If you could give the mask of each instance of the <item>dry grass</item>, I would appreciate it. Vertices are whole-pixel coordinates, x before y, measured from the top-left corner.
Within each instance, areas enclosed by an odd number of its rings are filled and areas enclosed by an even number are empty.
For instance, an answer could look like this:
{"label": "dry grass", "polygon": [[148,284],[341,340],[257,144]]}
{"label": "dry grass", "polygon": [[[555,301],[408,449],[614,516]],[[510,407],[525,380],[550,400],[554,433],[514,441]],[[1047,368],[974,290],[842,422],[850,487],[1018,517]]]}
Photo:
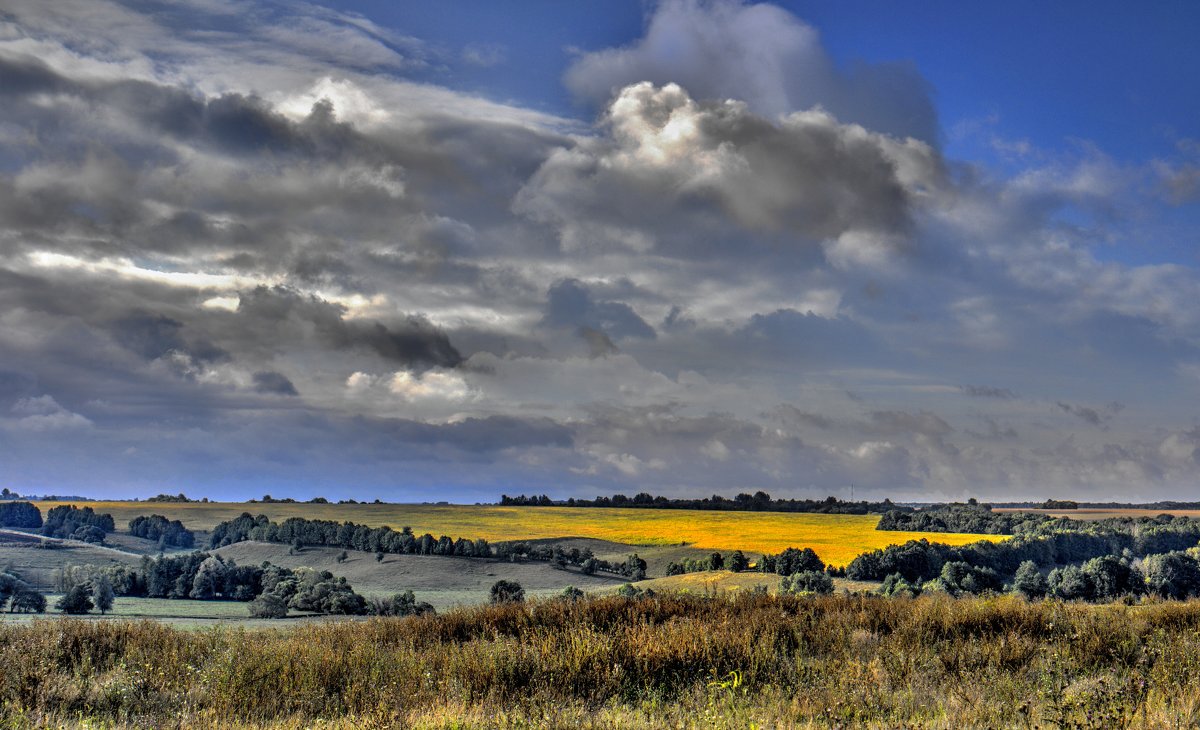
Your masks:
{"label": "dry grass", "polygon": [[956,600],[942,596],[903,600],[842,596],[815,599],[746,595],[732,599],[663,595],[651,600],[603,599],[476,608],[435,617],[305,625],[290,630],[181,632],[153,623],[51,621],[0,629],[0,728],[77,726],[298,728],[641,727],[715,728],[780,727],[1139,727],[1194,727],[1200,719],[1200,603],[1127,606],[1028,604],[1012,597]]}
{"label": "dry grass", "polygon": [[[874,530],[879,518],[874,515],[839,515],[605,508],[556,508],[438,505],[362,505],[90,502],[97,511],[111,513],[120,526],[139,514],[155,513],[180,520],[191,529],[209,530],[218,522],[244,513],[263,514],[276,521],[292,517],[346,521],[376,526],[412,526],[415,531],[500,541],[525,540],[571,537],[591,538],[635,546],[665,546],[685,544],[694,548],[725,551],[778,552],[787,547],[811,547],[829,564],[844,565],[863,552],[923,537],[953,545],[1003,537],[941,533],[887,532]],[[43,512],[59,503],[38,503]]]}

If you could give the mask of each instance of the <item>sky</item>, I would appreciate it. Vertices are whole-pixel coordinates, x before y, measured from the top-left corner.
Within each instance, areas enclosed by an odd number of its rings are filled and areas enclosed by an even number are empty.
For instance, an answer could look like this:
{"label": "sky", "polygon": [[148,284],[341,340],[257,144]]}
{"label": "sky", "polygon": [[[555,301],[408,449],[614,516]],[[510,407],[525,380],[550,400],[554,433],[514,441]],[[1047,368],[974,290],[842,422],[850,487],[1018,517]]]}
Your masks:
{"label": "sky", "polygon": [[732,0],[402,3],[360,0],[329,4],[251,0],[0,0],[0,483],[15,491],[124,498],[179,492],[218,499],[278,496],[462,502],[494,501],[502,494],[723,496],[762,489],[777,497],[989,501],[1200,499],[1200,118],[1197,4],[852,2],[743,3]]}

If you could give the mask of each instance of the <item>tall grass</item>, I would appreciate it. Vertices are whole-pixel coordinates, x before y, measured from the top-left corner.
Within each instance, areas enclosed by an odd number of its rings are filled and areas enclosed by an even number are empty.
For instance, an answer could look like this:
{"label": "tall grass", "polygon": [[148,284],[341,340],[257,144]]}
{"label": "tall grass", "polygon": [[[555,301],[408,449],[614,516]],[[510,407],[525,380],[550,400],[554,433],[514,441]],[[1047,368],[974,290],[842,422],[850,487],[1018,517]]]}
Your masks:
{"label": "tall grass", "polygon": [[729,598],[672,595],[646,599],[601,598],[573,603],[551,601],[460,610],[442,616],[315,624],[280,630],[216,629],[189,633],[150,623],[49,620],[0,628],[0,727],[77,724],[147,727],[827,727],[1167,727],[1196,725],[1200,711],[1200,603],[1161,603],[1133,606],[1030,604],[1012,597],[956,600],[944,597],[898,600],[845,596],[818,598],[748,595]]}

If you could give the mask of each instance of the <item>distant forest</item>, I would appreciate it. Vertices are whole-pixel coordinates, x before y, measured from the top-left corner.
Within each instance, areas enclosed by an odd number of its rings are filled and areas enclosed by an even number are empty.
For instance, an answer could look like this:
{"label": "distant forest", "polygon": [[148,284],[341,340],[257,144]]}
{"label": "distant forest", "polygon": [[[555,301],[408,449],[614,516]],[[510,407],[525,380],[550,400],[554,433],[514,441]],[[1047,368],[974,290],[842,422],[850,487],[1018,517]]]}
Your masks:
{"label": "distant forest", "polygon": [[731,499],[716,495],[700,499],[672,499],[643,492],[631,497],[618,493],[610,497],[599,496],[593,500],[574,499],[554,501],[546,495],[534,496],[519,495],[514,497],[502,495],[499,504],[503,506],[572,507],[675,509],[723,511],[747,511],[846,514],[886,513],[890,511],[911,512],[912,508],[895,504],[889,498],[879,502],[860,501],[856,502],[843,501],[831,496],[823,500],[801,499],[773,499],[767,492],[759,491],[753,494],[741,493]]}

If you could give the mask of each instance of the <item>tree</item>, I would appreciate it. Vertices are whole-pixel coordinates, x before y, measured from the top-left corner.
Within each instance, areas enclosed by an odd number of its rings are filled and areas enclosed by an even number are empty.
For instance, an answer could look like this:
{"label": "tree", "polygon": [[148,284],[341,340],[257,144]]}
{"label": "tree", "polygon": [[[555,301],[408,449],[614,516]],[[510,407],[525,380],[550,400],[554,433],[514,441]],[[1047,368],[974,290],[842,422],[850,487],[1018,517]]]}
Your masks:
{"label": "tree", "polygon": [[381,551],[377,551],[375,554],[375,560],[380,563],[384,560],[385,553]]}
{"label": "tree", "polygon": [[46,599],[42,594],[29,588],[20,589],[12,596],[9,610],[13,613],[44,613],[46,609]]}
{"label": "tree", "polygon": [[1083,572],[1078,566],[1068,565],[1064,567],[1052,570],[1047,579],[1048,591],[1054,595],[1064,600],[1091,600],[1095,594],[1094,586],[1088,574]]}
{"label": "tree", "polygon": [[77,584],[68,590],[60,600],[55,604],[55,608],[67,614],[74,615],[86,614],[91,611],[94,605],[85,584]]}
{"label": "tree", "polygon": [[348,560],[349,556],[347,551],[343,550],[337,557],[336,560],[339,564],[344,563]]}
{"label": "tree", "polygon": [[775,572],[784,576],[788,576],[798,572],[809,571],[824,571],[825,565],[811,548],[800,549],[789,547],[774,557]]}
{"label": "tree", "polygon": [[721,570],[724,568],[725,560],[720,552],[713,552],[708,560],[708,570],[712,571]]}
{"label": "tree", "polygon": [[1200,594],[1200,564],[1194,559],[1184,553],[1176,552],[1149,556],[1143,563],[1146,586],[1152,592],[1165,598],[1183,599]]}
{"label": "tree", "polygon": [[728,569],[734,572],[739,572],[747,570],[749,566],[749,562],[741,550],[736,550],[731,556],[728,563]]}
{"label": "tree", "polygon": [[683,575],[686,571],[684,565],[676,561],[668,562],[665,572],[667,576]]}
{"label": "tree", "polygon": [[103,614],[105,614],[112,609],[114,598],[114,591],[111,583],[106,576],[101,575],[93,581],[92,594],[92,599],[96,608]]}
{"label": "tree", "polygon": [[1035,600],[1044,597],[1049,589],[1046,578],[1040,571],[1036,563],[1027,559],[1020,564],[1014,578],[1013,589],[1029,600]]}
{"label": "tree", "polygon": [[248,604],[249,615],[253,618],[277,619],[286,617],[288,613],[287,601],[273,593],[264,593]]}
{"label": "tree", "polygon": [[647,562],[640,558],[636,552],[627,558],[624,565],[624,574],[636,581],[644,580],[646,576]]}
{"label": "tree", "polygon": [[518,582],[501,579],[492,585],[490,592],[490,601],[492,604],[515,603],[519,603],[524,601],[525,595],[524,590]]}

